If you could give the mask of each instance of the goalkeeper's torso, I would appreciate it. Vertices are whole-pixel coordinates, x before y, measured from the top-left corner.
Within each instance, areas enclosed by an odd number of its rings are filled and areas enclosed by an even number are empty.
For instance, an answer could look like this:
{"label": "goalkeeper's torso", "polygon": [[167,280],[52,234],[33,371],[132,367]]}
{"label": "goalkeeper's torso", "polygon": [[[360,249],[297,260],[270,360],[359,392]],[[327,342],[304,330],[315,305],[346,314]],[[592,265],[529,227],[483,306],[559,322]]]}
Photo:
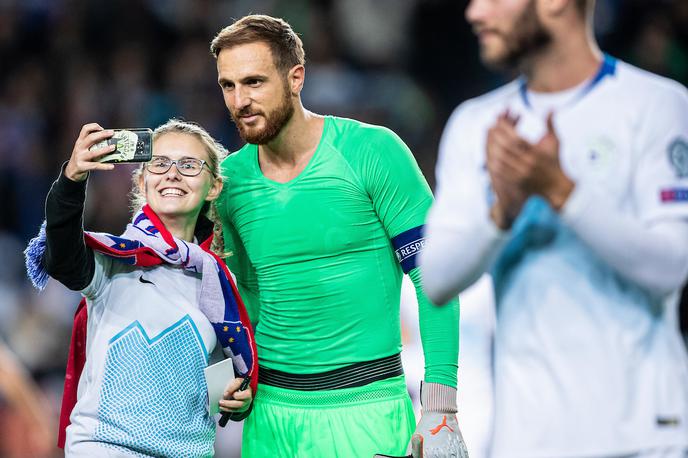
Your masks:
{"label": "goalkeeper's torso", "polygon": [[[299,176],[284,184],[265,178],[260,170],[256,145],[248,145],[229,157],[222,166],[227,183],[219,206],[223,221],[234,224],[256,273],[260,307],[256,337],[261,365],[291,373],[309,373],[322,372],[360,361],[368,361],[397,353],[401,350],[399,310],[401,271],[390,242],[389,227],[383,222],[373,189],[383,189],[384,183],[371,183],[379,175],[367,165],[375,162],[366,139],[390,135],[386,129],[338,118],[326,117],[322,139],[309,163]],[[402,225],[409,225],[404,230],[421,224],[430,202],[429,198],[420,205],[405,205],[388,210],[400,214],[411,214]],[[425,190],[420,190],[419,199],[425,199]],[[387,151],[376,150],[373,154],[382,155]],[[394,195],[384,197],[393,202]]]}

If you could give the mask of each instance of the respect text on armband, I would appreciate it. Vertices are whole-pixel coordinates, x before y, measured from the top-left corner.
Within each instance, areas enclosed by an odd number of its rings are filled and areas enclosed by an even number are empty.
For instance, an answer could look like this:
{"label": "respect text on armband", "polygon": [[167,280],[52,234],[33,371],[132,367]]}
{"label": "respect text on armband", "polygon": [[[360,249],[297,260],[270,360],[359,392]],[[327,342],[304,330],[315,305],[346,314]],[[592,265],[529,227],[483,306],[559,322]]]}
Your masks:
{"label": "respect text on armband", "polygon": [[415,255],[422,250],[425,246],[425,239],[421,238],[405,245],[395,250],[396,255],[399,262],[402,262],[408,258]]}
{"label": "respect text on armband", "polygon": [[423,249],[425,245],[425,240],[423,232],[423,226],[422,225],[407,230],[392,238],[391,242],[395,252],[397,259],[401,266],[404,273],[408,273],[417,266],[418,260],[417,256]]}

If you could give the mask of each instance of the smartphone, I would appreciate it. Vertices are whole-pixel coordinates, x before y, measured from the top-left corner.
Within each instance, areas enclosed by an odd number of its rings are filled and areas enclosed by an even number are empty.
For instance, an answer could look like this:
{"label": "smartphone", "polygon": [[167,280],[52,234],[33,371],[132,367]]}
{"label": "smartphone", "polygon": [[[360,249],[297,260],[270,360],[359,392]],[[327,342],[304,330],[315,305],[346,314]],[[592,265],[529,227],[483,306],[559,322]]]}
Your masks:
{"label": "smartphone", "polygon": [[116,145],[115,151],[99,158],[99,162],[108,163],[128,163],[147,162],[151,160],[152,156],[152,130],[147,128],[134,128],[130,129],[116,129],[113,136],[92,146],[89,150],[99,149],[111,145]]}

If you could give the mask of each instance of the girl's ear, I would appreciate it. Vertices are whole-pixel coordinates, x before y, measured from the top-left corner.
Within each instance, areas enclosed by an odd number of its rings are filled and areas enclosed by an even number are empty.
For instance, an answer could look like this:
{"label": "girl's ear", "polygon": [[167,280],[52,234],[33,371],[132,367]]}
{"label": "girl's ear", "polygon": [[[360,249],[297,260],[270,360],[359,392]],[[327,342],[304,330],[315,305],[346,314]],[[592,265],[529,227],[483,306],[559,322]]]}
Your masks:
{"label": "girl's ear", "polygon": [[205,199],[207,201],[213,201],[218,198],[223,187],[223,179],[220,177],[215,177],[211,186]]}

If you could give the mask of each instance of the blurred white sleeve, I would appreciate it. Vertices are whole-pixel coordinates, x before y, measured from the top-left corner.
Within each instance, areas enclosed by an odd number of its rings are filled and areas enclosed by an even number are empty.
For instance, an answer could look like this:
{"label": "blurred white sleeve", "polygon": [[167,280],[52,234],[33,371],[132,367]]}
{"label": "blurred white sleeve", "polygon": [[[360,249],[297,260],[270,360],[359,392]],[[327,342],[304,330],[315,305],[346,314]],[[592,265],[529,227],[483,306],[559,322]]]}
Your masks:
{"label": "blurred white sleeve", "polygon": [[447,123],[440,145],[436,174],[436,199],[429,213],[425,228],[426,244],[420,256],[423,290],[434,304],[444,304],[479,279],[488,268],[503,245],[505,237],[489,217],[489,180],[484,165],[484,146],[486,131],[475,132],[468,128],[466,111],[463,105],[456,110]]}
{"label": "blurred white sleeve", "polygon": [[657,295],[669,294],[680,287],[688,274],[688,221],[680,220],[658,221],[650,224],[626,214],[622,214],[605,200],[603,195],[597,196],[595,192],[574,192],[565,207],[562,215],[565,221],[578,235],[587,244],[607,263],[628,280]]}
{"label": "blurred white sleeve", "polygon": [[688,274],[688,94],[683,86],[673,85],[655,93],[636,132],[635,150],[629,153],[634,155],[635,169],[631,190],[635,214],[623,213],[612,204],[604,192],[591,183],[579,182],[561,212],[562,219],[605,261],[624,277],[654,294],[666,295],[681,287]]}

